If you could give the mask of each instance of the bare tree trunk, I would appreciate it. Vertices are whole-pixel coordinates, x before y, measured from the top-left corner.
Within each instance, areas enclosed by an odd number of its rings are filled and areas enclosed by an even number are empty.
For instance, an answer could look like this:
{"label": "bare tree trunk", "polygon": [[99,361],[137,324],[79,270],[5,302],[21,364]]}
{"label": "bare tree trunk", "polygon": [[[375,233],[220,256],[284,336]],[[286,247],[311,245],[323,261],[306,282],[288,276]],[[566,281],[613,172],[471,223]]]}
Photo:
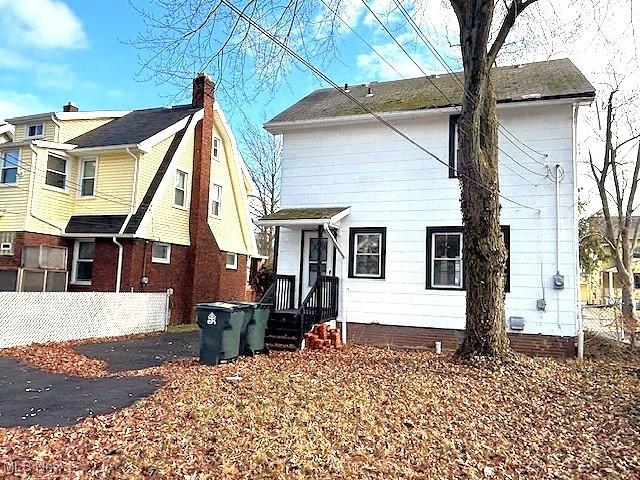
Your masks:
{"label": "bare tree trunk", "polygon": [[509,344],[506,332],[504,307],[505,293],[505,267],[507,255],[500,224],[500,216],[498,164],[498,137],[496,109],[496,97],[490,77],[490,70],[495,57],[486,52],[492,22],[494,5],[492,1],[474,2],[453,4],[459,21],[466,94],[463,98],[462,111],[458,124],[459,138],[458,172],[461,184],[461,207],[464,229],[463,243],[464,281],[467,294],[466,305],[466,333],[465,338],[457,353],[460,358],[478,356],[506,357],[509,352]]}

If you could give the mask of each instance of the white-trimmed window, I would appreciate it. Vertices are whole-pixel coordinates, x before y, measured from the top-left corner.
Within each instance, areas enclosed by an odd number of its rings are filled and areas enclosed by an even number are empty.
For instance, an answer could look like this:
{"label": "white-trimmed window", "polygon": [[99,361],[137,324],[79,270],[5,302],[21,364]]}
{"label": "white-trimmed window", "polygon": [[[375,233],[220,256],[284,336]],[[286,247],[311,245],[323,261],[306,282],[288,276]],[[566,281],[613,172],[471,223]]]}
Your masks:
{"label": "white-trimmed window", "polygon": [[74,245],[74,249],[72,271],[72,283],[82,285],[91,285],[93,265],[95,252],[95,242],[92,240],[77,240]]}
{"label": "white-trimmed window", "polygon": [[211,188],[210,209],[210,216],[221,217],[221,206],[222,186],[216,184],[212,184]]}
{"label": "white-trimmed window", "polygon": [[44,123],[37,123],[35,124],[29,124],[25,126],[25,138],[40,138],[44,136]]}
{"label": "white-trimmed window", "polygon": [[64,158],[50,153],[47,160],[47,166],[45,180],[45,184],[52,187],[63,190],[66,190],[67,168],[68,161]]}
{"label": "white-trimmed window", "polygon": [[87,158],[81,160],[81,171],[79,191],[79,196],[84,197],[90,197],[94,196],[97,170],[97,163],[96,158]]}
{"label": "white-trimmed window", "polygon": [[236,253],[227,252],[226,257],[226,268],[228,269],[237,270],[238,268],[238,257]]}
{"label": "white-trimmed window", "polygon": [[212,152],[212,158],[216,160],[219,160],[219,156],[221,143],[220,139],[218,137],[214,137],[213,139]]}
{"label": "white-trimmed window", "polygon": [[430,267],[431,277],[431,288],[437,288],[462,289],[463,285],[462,277],[463,261],[462,257],[463,235],[461,232],[444,232],[432,232],[430,244],[431,248],[431,263]]}
{"label": "white-trimmed window", "polygon": [[167,243],[157,242],[152,242],[152,263],[170,264],[171,258],[171,244]]}
{"label": "white-trimmed window", "polygon": [[174,206],[185,207],[187,202],[187,186],[188,174],[185,172],[180,170],[176,170],[175,180],[174,197]]}
{"label": "white-trimmed window", "polygon": [[17,184],[17,176],[19,160],[19,150],[6,150],[1,152],[0,153],[0,184],[7,185]]}

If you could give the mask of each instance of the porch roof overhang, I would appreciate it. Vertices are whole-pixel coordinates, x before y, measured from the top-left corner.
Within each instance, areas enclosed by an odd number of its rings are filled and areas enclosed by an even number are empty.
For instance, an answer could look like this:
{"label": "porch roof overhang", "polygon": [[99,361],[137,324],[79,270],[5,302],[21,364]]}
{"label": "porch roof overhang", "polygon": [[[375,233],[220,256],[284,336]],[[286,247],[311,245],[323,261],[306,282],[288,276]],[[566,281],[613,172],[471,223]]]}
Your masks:
{"label": "porch roof overhang", "polygon": [[285,208],[274,213],[261,218],[257,222],[258,225],[267,227],[274,226],[279,226],[287,228],[303,228],[309,226],[327,225],[330,226],[337,225],[341,219],[349,215],[351,206],[344,206],[342,207],[317,207],[295,208]]}

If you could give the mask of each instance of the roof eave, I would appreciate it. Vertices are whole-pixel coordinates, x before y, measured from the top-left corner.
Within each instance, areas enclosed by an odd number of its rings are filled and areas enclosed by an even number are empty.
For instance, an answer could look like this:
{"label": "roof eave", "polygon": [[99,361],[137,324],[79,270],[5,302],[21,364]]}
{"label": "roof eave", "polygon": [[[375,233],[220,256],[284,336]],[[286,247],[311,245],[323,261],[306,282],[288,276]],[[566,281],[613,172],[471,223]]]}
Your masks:
{"label": "roof eave", "polygon": [[[354,123],[359,123],[374,120],[369,112],[364,114],[335,116],[331,117],[288,121],[270,121],[262,125],[264,129],[273,134],[281,134],[288,130],[305,128],[315,126],[327,126]],[[506,108],[528,104],[549,104],[572,103],[590,104],[596,96],[594,91],[583,92],[583,93],[537,97],[503,99],[497,102],[500,108]],[[448,113],[459,113],[460,105],[448,105],[432,107],[416,110],[407,110],[388,112],[375,112],[386,120],[402,119],[410,119],[428,115]]]}
{"label": "roof eave", "polygon": [[127,150],[127,149],[141,153],[148,153],[149,151],[141,144],[123,144],[121,145],[110,145],[102,146],[82,147],[78,147],[74,149],[74,153],[88,154],[99,153],[108,151],[123,150]]}

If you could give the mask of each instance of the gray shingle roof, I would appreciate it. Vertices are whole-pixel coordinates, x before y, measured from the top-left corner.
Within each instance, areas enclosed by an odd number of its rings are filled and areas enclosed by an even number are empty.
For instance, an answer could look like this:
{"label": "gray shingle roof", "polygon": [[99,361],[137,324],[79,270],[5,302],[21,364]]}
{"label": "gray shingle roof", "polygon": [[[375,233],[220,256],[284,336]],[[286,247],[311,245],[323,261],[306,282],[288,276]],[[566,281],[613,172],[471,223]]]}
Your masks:
{"label": "gray shingle roof", "polygon": [[138,144],[199,110],[189,105],[183,105],[170,108],[155,108],[140,110],[135,110],[102,126],[67,141],[67,143],[74,144],[81,148]]}
{"label": "gray shingle roof", "polygon": [[65,229],[65,233],[101,234],[117,234],[121,229],[128,215],[77,215],[71,216]]}
{"label": "gray shingle roof", "polygon": [[[514,66],[497,67],[492,70],[492,78],[499,102],[511,102],[554,98],[591,97],[595,95],[595,89],[575,65],[568,59],[560,59]],[[425,76],[411,79],[371,83],[373,97],[366,96],[368,90],[365,85],[350,86],[351,94],[371,110],[378,112],[412,111],[452,106]],[[352,101],[332,88],[316,90],[282,112],[266,123],[265,127],[282,122],[291,122],[363,114],[367,113]],[[462,90],[452,74],[430,76],[431,79],[453,103],[459,105],[462,97]],[[463,73],[454,74],[463,82]]]}

